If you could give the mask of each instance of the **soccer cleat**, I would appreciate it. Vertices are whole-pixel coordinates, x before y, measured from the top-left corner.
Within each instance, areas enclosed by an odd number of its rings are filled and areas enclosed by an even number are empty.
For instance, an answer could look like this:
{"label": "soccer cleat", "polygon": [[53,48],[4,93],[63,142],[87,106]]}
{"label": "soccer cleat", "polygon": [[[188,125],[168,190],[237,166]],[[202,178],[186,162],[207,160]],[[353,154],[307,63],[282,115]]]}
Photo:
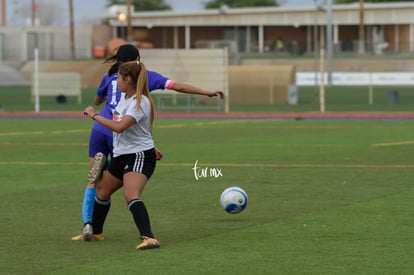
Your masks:
{"label": "soccer cleat", "polygon": [[85,241],[92,241],[93,239],[93,229],[91,224],[88,223],[84,225],[82,232],[82,240]]}
{"label": "soccer cleat", "polygon": [[142,237],[142,241],[136,248],[136,250],[142,250],[155,248],[159,248],[160,246],[159,242],[155,238],[151,238],[144,236]]}
{"label": "soccer cleat", "polygon": [[95,157],[94,162],[92,167],[89,172],[88,177],[88,181],[90,184],[94,184],[101,178],[103,171],[103,169],[106,163],[106,158],[104,154],[99,152],[95,155]]}
{"label": "soccer cleat", "polygon": [[[91,240],[92,241],[102,241],[104,240],[104,236],[101,232],[101,234],[93,234]],[[83,234],[78,234],[80,235],[77,235],[73,237],[72,236],[72,240],[77,241],[84,241],[83,236]]]}

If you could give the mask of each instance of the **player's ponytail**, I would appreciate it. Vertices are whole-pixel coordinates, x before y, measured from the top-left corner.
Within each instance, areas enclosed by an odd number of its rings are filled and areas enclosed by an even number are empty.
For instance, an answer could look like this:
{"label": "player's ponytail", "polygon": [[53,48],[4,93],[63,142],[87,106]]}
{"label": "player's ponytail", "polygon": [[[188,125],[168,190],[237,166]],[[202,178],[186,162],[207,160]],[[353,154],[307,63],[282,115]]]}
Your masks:
{"label": "player's ponytail", "polygon": [[155,107],[155,105],[150,95],[148,86],[148,82],[147,71],[145,66],[142,62],[138,61],[136,61],[136,65],[138,66],[138,72],[136,93],[137,101],[137,107],[139,107],[140,109],[141,96],[144,95],[149,99],[151,107],[151,112],[150,116],[151,128],[154,119]]}
{"label": "player's ponytail", "polygon": [[150,95],[148,86],[148,82],[147,71],[145,66],[142,62],[138,61],[131,61],[123,63],[119,66],[119,70],[118,73],[123,77],[129,76],[135,85],[136,93],[136,100],[137,108],[141,108],[141,99],[142,95],[146,96],[149,100],[151,107],[150,119],[151,127],[154,119],[155,105]]}

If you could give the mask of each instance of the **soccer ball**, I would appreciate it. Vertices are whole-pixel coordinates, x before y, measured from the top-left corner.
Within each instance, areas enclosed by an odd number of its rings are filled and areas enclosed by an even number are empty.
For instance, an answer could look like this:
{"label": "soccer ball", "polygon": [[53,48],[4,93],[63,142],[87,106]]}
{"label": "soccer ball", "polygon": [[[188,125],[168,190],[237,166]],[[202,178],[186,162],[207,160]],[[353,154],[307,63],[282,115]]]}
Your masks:
{"label": "soccer ball", "polygon": [[221,195],[220,200],[221,204],[225,211],[232,214],[236,214],[241,212],[245,209],[247,205],[248,199],[246,192],[242,189],[239,187],[233,186],[224,190]]}

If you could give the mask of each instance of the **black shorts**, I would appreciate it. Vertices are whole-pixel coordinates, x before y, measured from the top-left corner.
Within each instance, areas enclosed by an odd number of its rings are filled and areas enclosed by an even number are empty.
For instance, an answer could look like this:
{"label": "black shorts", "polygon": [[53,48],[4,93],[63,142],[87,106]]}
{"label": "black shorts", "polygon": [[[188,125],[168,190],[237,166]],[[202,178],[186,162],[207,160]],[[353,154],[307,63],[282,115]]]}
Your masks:
{"label": "black shorts", "polygon": [[123,175],[129,172],[136,172],[144,174],[149,180],[154,171],[156,166],[156,159],[155,148],[149,150],[132,154],[122,155],[114,158],[110,160],[109,166],[107,170],[115,177],[123,181]]}

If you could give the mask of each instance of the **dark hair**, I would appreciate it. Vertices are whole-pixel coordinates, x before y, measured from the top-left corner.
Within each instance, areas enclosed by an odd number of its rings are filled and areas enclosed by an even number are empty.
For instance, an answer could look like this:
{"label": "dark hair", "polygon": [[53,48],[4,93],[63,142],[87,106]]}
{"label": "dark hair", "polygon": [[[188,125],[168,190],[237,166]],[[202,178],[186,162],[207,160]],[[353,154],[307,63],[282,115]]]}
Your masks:
{"label": "dark hair", "polygon": [[117,50],[115,54],[105,59],[104,63],[110,63],[115,62],[110,68],[108,71],[109,76],[118,72],[119,65],[124,62],[133,61],[137,60],[140,56],[139,51],[134,45],[129,44],[125,44],[120,46]]}

